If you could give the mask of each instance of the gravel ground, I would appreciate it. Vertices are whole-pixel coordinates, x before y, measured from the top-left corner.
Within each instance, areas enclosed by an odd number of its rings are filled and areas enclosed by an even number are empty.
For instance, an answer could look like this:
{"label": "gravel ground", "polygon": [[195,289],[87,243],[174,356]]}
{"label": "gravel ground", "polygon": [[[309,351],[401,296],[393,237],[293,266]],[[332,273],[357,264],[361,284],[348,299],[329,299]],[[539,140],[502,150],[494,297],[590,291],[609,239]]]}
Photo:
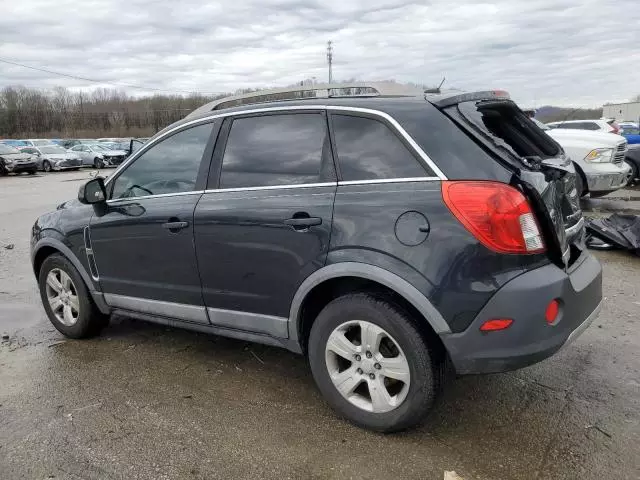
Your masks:
{"label": "gravel ground", "polygon": [[[85,341],[67,340],[51,327],[42,309],[28,258],[29,230],[35,218],[76,193],[81,181],[90,175],[86,171],[0,178],[0,330],[10,337],[0,343],[0,479],[156,479],[275,478],[357,479],[398,478],[442,479],[444,471],[454,470],[465,479],[640,479],[640,332],[637,312],[640,305],[640,260],[622,252],[597,252],[604,268],[605,303],[599,319],[571,345],[541,364],[511,373],[459,378],[450,384],[425,427],[406,433],[386,436],[363,431],[335,417],[319,396],[303,358],[279,349],[136,322],[128,319],[115,319],[101,337]],[[626,202],[624,190],[611,199],[588,201],[587,210],[600,212],[633,207],[636,201]]]}

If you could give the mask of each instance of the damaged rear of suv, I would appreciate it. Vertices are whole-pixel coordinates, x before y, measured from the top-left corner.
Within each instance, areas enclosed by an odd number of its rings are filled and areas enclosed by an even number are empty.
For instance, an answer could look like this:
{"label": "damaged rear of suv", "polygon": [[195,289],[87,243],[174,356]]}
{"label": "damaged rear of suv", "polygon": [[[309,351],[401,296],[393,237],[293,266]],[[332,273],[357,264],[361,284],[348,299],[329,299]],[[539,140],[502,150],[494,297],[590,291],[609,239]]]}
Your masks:
{"label": "damaged rear of suv", "polygon": [[[46,313],[57,330],[75,339],[99,333],[113,312],[147,321],[278,346],[306,355],[319,390],[336,411],[358,425],[387,433],[417,424],[431,408],[449,364],[460,374],[499,372],[529,365],[553,354],[584,330],[597,314],[602,297],[601,265],[585,250],[585,230],[576,190],[576,173],[559,145],[527,118],[503,91],[448,94],[400,91],[398,84],[309,85],[287,91],[259,92],[213,101],[155,135],[106,179],[92,179],[81,188],[77,199],[38,219],[32,230],[32,260]],[[328,94],[321,98],[314,95],[324,89]]]}

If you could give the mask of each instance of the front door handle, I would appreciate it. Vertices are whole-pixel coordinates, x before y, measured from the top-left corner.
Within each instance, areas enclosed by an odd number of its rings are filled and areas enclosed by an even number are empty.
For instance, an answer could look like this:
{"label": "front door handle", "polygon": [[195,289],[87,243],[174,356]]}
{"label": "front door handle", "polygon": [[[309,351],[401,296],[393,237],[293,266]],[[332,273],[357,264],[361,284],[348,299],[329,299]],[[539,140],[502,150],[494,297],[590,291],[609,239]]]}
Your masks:
{"label": "front door handle", "polygon": [[312,226],[322,225],[322,218],[318,217],[301,216],[291,218],[284,221],[285,224],[291,226],[296,230],[304,230]]}
{"label": "front door handle", "polygon": [[162,227],[169,230],[170,232],[175,233],[189,226],[189,223],[185,221],[171,221],[166,223],[162,224]]}

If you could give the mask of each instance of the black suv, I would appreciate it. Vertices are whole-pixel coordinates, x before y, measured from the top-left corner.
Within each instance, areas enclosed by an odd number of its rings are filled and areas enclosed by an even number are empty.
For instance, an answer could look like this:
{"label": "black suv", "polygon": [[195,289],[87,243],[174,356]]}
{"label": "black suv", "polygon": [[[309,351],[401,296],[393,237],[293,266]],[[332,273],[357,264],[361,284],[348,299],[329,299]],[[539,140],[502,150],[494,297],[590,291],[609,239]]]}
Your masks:
{"label": "black suv", "polygon": [[531,122],[504,92],[398,94],[399,86],[372,86],[379,96],[333,97],[250,103],[255,94],[212,102],[157,134],[106,179],[88,180],[77,197],[38,219],[32,230],[32,261],[46,312],[55,328],[75,339],[99,333],[113,313],[158,323],[277,346],[307,355],[317,386],[334,409],[357,425],[380,431],[394,431],[415,425],[430,408],[451,365],[457,374],[496,372],[523,367],[550,356],[586,328],[598,312],[602,297],[601,266],[585,249],[584,224],[574,183],[576,173],[559,145]]}

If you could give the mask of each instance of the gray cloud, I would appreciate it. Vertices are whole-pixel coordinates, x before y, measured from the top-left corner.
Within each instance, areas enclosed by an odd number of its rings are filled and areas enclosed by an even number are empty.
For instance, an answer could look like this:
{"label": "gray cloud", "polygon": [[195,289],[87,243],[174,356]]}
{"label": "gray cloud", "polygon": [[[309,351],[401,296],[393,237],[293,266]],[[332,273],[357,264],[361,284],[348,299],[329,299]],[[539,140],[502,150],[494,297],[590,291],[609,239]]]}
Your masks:
{"label": "gray cloud", "polygon": [[[339,79],[389,79],[434,84],[446,75],[448,85],[464,89],[505,88],[522,104],[599,105],[606,101],[622,101],[640,93],[640,10],[635,0],[501,0],[483,4],[472,0],[447,1],[367,0],[251,0],[201,3],[197,1],[163,2],[144,0],[86,0],[80,4],[75,0],[5,0],[0,25],[0,58],[74,75],[173,91],[221,92],[247,87],[281,86],[312,77],[326,79],[325,48],[328,39],[334,40],[334,76]],[[94,88],[98,85],[0,63],[0,86],[15,84],[46,88],[60,85],[72,88]]]}

